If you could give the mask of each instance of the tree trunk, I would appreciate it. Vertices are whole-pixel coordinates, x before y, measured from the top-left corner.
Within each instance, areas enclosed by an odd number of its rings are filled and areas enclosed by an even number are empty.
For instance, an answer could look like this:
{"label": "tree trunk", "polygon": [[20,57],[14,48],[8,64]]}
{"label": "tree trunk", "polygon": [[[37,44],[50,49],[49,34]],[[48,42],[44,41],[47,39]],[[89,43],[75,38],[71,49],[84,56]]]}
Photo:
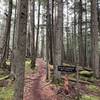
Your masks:
{"label": "tree trunk", "polygon": [[9,52],[9,47],[10,35],[11,23],[12,9],[13,4],[12,0],[9,0],[9,6],[8,15],[5,17],[7,17],[6,20],[6,25],[5,34],[5,38],[4,42],[5,40],[4,47],[2,50],[3,50],[3,55],[1,59],[1,62],[0,63],[2,67],[4,63],[5,64],[6,59],[8,58]]}
{"label": "tree trunk", "polygon": [[15,41],[14,56],[14,64],[16,67],[16,75],[15,79],[16,77],[15,84],[15,89],[14,96],[14,100],[23,100],[24,84],[24,78],[25,66],[25,62],[26,46],[26,38],[27,26],[27,22],[28,6],[28,0],[19,0],[18,3],[17,18],[17,24],[16,28]]}
{"label": "tree trunk", "polygon": [[9,46],[10,36],[11,24],[11,19],[12,13],[13,1],[11,0],[9,0],[9,9],[7,19],[6,32],[6,41],[5,45],[7,46],[6,49],[5,59],[6,58],[8,58],[9,52]]}
{"label": "tree trunk", "polygon": [[76,22],[77,24],[76,17],[76,7],[75,3],[76,5],[76,0],[74,0],[74,63],[76,66],[77,60],[77,55],[76,51],[77,53],[76,45],[77,47],[76,36],[76,24],[77,26]]}
{"label": "tree trunk", "polygon": [[50,63],[54,65],[54,44],[55,44],[54,40],[55,42],[54,37],[54,0],[52,0],[52,13],[51,18],[52,16],[51,25],[51,33],[52,41],[51,39],[52,45],[52,63]]}
{"label": "tree trunk", "polygon": [[41,57],[44,58],[44,28],[42,28],[41,31],[41,38],[42,36],[41,45]]}
{"label": "tree trunk", "polygon": [[91,32],[92,30],[91,37],[92,42],[91,40],[92,45],[91,43],[92,47],[92,50],[91,61],[92,59],[91,64],[92,62],[91,66],[92,64],[92,68],[94,68],[94,72],[96,77],[98,78],[100,75],[99,70],[100,72],[99,64],[99,60],[98,47],[98,27],[97,14],[96,1],[97,0],[92,0],[91,3]]}
{"label": "tree trunk", "polygon": [[39,26],[40,22],[40,8],[41,2],[42,1],[38,0],[38,21],[37,30],[36,43],[36,58],[38,54],[38,45],[39,41],[38,40],[39,36],[40,24]]}
{"label": "tree trunk", "polygon": [[99,34],[100,32],[100,1],[98,0],[97,1],[97,8],[98,18],[98,22]]}
{"label": "tree trunk", "polygon": [[85,14],[85,40],[84,53],[84,65],[86,68],[87,64],[87,0],[85,0],[85,11],[86,9]]}
{"label": "tree trunk", "polygon": [[11,62],[11,76],[14,77],[15,77],[15,71],[16,69],[13,62],[14,56],[14,51],[13,53],[14,49],[14,40],[16,29],[16,20],[17,14],[16,16],[17,10],[17,0],[16,1],[15,14],[14,22],[13,33],[13,38],[12,45],[12,49]]}
{"label": "tree trunk", "polygon": [[62,55],[62,51],[63,37],[63,26],[62,28],[63,24],[63,15],[62,17],[63,13],[63,0],[58,0],[56,1],[57,3],[57,8],[58,6],[57,13],[58,13],[57,16],[57,20],[56,24],[57,22],[56,26],[55,39],[55,48],[54,53],[55,51],[54,56],[54,60],[55,58],[54,62],[55,60],[54,65],[54,82],[56,79],[59,80],[61,76],[61,74],[58,70],[58,66],[62,64],[61,63],[62,59],[61,61]]}
{"label": "tree trunk", "polygon": [[68,10],[69,6],[68,5],[68,1],[66,1],[67,5],[67,19],[66,32],[67,43],[66,48],[67,46],[66,51],[66,58],[68,64],[69,62],[69,57],[70,59],[69,55],[70,57],[69,50],[70,52],[69,47],[69,19]]}
{"label": "tree trunk", "polygon": [[51,29],[50,26],[50,10],[49,6],[50,8],[49,4],[49,0],[47,2],[47,21],[46,25],[47,23],[46,32],[46,59],[47,65],[46,63],[47,68],[47,72],[46,79],[49,80],[50,80],[50,70],[49,72],[50,68],[48,67],[49,63],[49,55],[50,49],[49,48],[50,44],[50,40],[49,39],[51,30],[49,29]]}
{"label": "tree trunk", "polygon": [[31,55],[32,53],[31,58],[32,63],[31,66],[32,64],[31,68],[33,69],[35,66],[35,60],[36,56],[35,52],[36,54],[35,43],[35,0],[32,0],[32,4],[31,17],[31,34],[32,32],[31,37]]}
{"label": "tree trunk", "polygon": [[[31,21],[30,16],[30,12],[27,13],[29,14],[28,17],[29,17],[28,22],[27,29],[26,42],[27,40],[26,45],[26,57],[29,58],[30,58],[31,54],[30,49],[30,40],[31,42],[30,37],[31,37],[30,33],[31,35],[30,30],[30,19]],[[30,10],[30,6],[29,4],[29,8]]]}
{"label": "tree trunk", "polygon": [[83,40],[82,27],[82,13],[83,15],[82,6],[82,0],[80,0],[79,5],[79,24],[78,29],[79,27],[78,31],[79,29],[79,65],[84,66],[84,53]]}

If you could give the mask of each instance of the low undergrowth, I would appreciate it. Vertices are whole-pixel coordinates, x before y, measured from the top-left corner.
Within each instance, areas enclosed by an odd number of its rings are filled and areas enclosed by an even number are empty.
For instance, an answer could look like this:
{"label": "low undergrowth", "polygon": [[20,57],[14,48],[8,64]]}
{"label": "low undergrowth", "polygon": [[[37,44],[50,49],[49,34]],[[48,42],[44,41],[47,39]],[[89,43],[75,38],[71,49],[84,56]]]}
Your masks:
{"label": "low undergrowth", "polygon": [[14,92],[13,85],[8,86],[10,85],[6,86],[8,87],[1,87],[0,90],[0,100],[12,100],[12,99]]}
{"label": "low undergrowth", "polygon": [[[0,87],[0,100],[12,100],[14,92],[14,84],[9,83],[11,84],[7,83],[9,84],[5,87]],[[32,72],[31,67],[31,60],[30,59],[26,59],[25,64],[25,74],[27,74],[31,72]],[[3,73],[1,69],[0,74],[0,80],[2,80],[6,77],[8,76],[4,74],[4,71]],[[10,61],[7,61],[6,64],[9,65],[10,65]],[[6,81],[6,80],[5,79],[5,81]]]}
{"label": "low undergrowth", "polygon": [[99,96],[87,95],[82,95],[81,99],[79,100],[100,100],[100,97]]}

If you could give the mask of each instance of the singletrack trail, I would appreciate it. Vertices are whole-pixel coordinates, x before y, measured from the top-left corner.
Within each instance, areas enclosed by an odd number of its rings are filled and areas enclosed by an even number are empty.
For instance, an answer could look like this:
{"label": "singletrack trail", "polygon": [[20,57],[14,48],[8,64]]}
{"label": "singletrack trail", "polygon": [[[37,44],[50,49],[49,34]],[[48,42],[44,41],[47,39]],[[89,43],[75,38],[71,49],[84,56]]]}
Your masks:
{"label": "singletrack trail", "polygon": [[36,63],[37,63],[38,66],[37,71],[35,74],[31,73],[27,76],[26,75],[25,81],[24,96],[24,100],[61,100],[60,98],[58,99],[58,97],[55,92],[52,88],[49,83],[46,82],[46,66],[44,65],[46,65],[44,61],[41,59],[37,59]]}

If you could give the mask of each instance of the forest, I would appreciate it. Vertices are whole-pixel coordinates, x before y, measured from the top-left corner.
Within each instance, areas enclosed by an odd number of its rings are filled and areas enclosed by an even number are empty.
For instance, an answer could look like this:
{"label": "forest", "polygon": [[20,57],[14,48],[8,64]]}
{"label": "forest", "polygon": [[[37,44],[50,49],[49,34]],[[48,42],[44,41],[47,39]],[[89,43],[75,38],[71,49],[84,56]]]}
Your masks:
{"label": "forest", "polygon": [[100,0],[0,0],[0,100],[100,100]]}

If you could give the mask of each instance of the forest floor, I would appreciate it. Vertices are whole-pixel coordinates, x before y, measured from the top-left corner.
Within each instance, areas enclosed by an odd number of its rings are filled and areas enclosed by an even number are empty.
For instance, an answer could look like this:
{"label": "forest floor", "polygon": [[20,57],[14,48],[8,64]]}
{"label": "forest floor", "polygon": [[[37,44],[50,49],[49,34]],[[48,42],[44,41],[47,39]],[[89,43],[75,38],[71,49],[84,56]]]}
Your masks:
{"label": "forest floor", "polygon": [[[52,83],[46,81],[46,63],[42,60],[44,59],[37,59],[36,64],[37,64],[37,68],[34,73],[33,71],[32,73],[32,70],[29,71],[28,69],[28,73],[26,73],[25,85],[24,94],[24,100],[66,100],[67,97],[67,100],[75,100],[77,95],[76,94],[76,89],[75,91],[76,86],[75,82],[73,86],[71,81],[70,84],[71,87],[72,85],[72,88],[70,88],[70,91],[68,95],[62,94],[63,93],[56,94],[59,92],[60,88],[60,87],[53,84],[50,84]],[[97,85],[91,85],[83,84],[79,84],[79,90],[81,95],[81,99],[79,100],[100,100],[100,81],[98,81]]]}
{"label": "forest floor", "polygon": [[[58,90],[56,86],[56,85],[50,83],[46,81],[46,63],[42,60],[44,59],[37,59],[37,61],[36,62],[38,67],[37,68],[35,72],[33,72],[35,73],[31,72],[27,74],[26,73],[25,85],[24,96],[24,100],[66,100],[66,97],[69,100],[75,100],[76,94],[75,88],[76,86],[75,84],[71,90],[70,88],[70,93],[68,95],[62,94],[57,94],[60,88]],[[97,86],[93,85],[79,84],[80,93],[81,95],[81,99],[79,100],[100,100],[100,90],[99,83]]]}
{"label": "forest floor", "polygon": [[[61,82],[60,84],[56,84],[51,82],[47,82],[46,79],[46,62],[43,61],[43,59],[38,58],[36,62],[36,68],[33,72],[30,67],[31,61],[30,59],[26,59],[25,66],[25,81],[24,96],[24,100],[76,100],[77,95],[75,94],[77,93],[76,90],[76,84],[77,86],[76,82],[71,82],[70,80],[69,84],[70,86],[69,91],[70,89],[69,94],[66,95],[62,90],[63,88],[63,84],[65,83]],[[80,83],[78,87],[79,88],[80,98],[79,100],[100,100],[100,79],[95,79],[93,78],[94,83],[88,84],[84,84]],[[10,79],[6,79],[4,83],[8,83],[8,82],[10,83],[0,87],[0,100],[12,100],[11,98],[13,97],[14,91],[14,84],[12,84]],[[5,76],[4,74],[4,76],[0,74],[0,79]],[[75,78],[72,76],[71,74],[71,78]],[[87,77],[87,79],[91,79],[89,78]],[[84,80],[87,82],[89,81]],[[86,79],[85,77],[84,79]]]}

